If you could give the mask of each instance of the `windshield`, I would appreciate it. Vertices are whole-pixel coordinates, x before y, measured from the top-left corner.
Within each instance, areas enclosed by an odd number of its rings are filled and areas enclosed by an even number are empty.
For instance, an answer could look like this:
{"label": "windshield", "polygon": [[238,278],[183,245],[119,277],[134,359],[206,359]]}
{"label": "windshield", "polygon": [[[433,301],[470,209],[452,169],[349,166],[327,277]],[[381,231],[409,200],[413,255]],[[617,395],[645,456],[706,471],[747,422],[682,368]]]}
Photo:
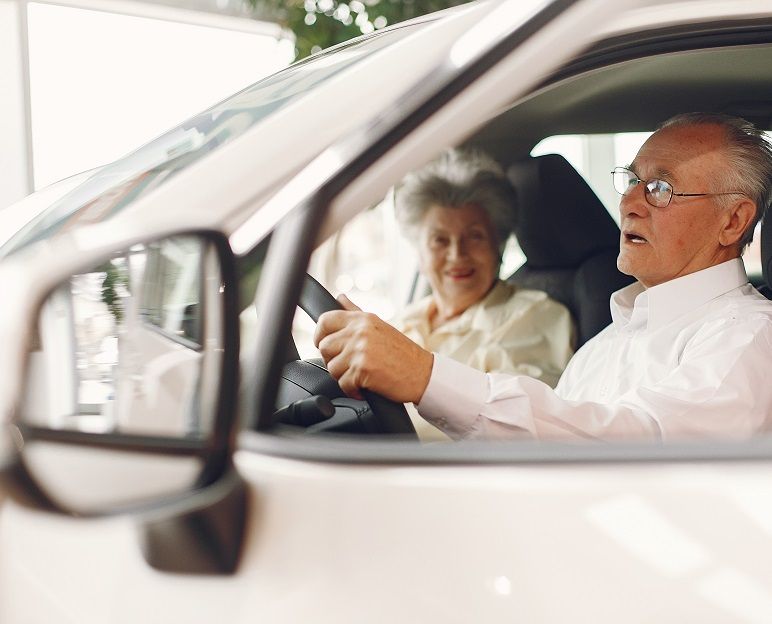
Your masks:
{"label": "windshield", "polygon": [[7,255],[33,242],[47,238],[79,223],[102,221],[117,213],[130,203],[162,184],[168,179],[214,150],[241,135],[265,118],[299,98],[307,96],[327,80],[414,31],[422,22],[383,31],[342,44],[322,53],[299,62],[262,80],[182,124],[123,158],[102,168],[88,179],[43,211],[0,248],[0,257]]}

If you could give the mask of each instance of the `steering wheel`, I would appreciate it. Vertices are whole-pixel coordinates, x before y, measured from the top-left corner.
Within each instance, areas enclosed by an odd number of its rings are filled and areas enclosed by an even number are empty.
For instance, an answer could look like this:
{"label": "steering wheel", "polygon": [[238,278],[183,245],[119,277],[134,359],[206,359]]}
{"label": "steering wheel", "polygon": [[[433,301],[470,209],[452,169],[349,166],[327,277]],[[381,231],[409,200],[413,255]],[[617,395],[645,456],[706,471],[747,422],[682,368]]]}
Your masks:
{"label": "steering wheel", "polygon": [[[362,394],[373,414],[378,432],[390,434],[407,434],[417,437],[415,429],[404,405],[386,398],[369,390],[362,389]],[[311,275],[306,275],[298,306],[316,323],[323,312],[342,309],[340,303],[317,281]]]}

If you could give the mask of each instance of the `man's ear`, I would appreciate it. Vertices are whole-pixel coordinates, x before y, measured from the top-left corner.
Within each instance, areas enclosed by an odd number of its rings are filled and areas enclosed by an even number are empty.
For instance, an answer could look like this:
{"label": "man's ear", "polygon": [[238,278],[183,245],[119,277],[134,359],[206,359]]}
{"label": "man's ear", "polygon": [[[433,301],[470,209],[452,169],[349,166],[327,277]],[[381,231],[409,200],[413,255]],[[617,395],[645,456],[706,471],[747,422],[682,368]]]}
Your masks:
{"label": "man's ear", "polygon": [[728,209],[723,226],[719,233],[719,243],[725,247],[730,247],[738,244],[755,218],[756,214],[756,206],[754,202],[747,198],[745,198],[732,204]]}

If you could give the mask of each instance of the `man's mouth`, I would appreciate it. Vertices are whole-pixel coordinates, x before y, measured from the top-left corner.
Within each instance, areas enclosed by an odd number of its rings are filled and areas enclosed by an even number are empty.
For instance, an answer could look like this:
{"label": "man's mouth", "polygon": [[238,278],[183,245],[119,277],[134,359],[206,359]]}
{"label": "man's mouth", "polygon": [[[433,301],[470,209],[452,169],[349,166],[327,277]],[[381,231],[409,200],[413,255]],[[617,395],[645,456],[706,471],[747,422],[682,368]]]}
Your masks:
{"label": "man's mouth", "polygon": [[624,232],[624,237],[626,241],[635,244],[643,244],[648,242],[646,238],[634,232]]}

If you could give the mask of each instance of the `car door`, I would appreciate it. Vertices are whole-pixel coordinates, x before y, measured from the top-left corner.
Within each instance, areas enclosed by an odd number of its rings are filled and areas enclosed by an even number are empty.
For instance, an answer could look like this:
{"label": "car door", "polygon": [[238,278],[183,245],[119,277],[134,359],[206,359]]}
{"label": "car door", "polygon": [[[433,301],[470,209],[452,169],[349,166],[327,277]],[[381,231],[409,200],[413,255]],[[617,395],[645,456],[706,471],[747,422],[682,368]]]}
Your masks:
{"label": "car door", "polygon": [[[761,561],[767,559],[765,508],[772,492],[767,483],[769,439],[749,445],[713,444],[664,448],[622,444],[591,448],[576,446],[479,446],[423,448],[416,454],[375,445],[318,444],[244,432],[237,461],[241,471],[272,494],[297,504],[310,503],[315,527],[275,506],[267,515],[275,528],[292,532],[292,569],[309,593],[291,597],[294,618],[310,617],[317,605],[328,605],[328,613],[351,619],[364,616],[377,622],[403,618],[419,621],[506,621],[518,616],[527,621],[760,621],[769,616],[769,575]],[[384,190],[384,181],[398,180],[420,150],[432,150],[435,128],[430,122],[381,157],[373,156],[364,174],[354,173],[324,198],[329,204],[328,221],[345,212],[348,201],[365,203]],[[352,591],[345,606],[332,602],[341,576]],[[305,232],[298,218],[294,241],[323,239],[312,226]],[[735,526],[749,540],[726,540],[727,526]],[[269,284],[292,283],[292,272],[284,269]],[[279,553],[265,544],[267,552],[250,551],[256,562]],[[448,104],[443,120],[453,125],[453,104]],[[715,509],[717,515],[706,523],[701,510]],[[757,547],[764,552],[758,559],[751,554]],[[268,403],[257,413],[269,413]],[[510,66],[511,75],[522,75]]]}

